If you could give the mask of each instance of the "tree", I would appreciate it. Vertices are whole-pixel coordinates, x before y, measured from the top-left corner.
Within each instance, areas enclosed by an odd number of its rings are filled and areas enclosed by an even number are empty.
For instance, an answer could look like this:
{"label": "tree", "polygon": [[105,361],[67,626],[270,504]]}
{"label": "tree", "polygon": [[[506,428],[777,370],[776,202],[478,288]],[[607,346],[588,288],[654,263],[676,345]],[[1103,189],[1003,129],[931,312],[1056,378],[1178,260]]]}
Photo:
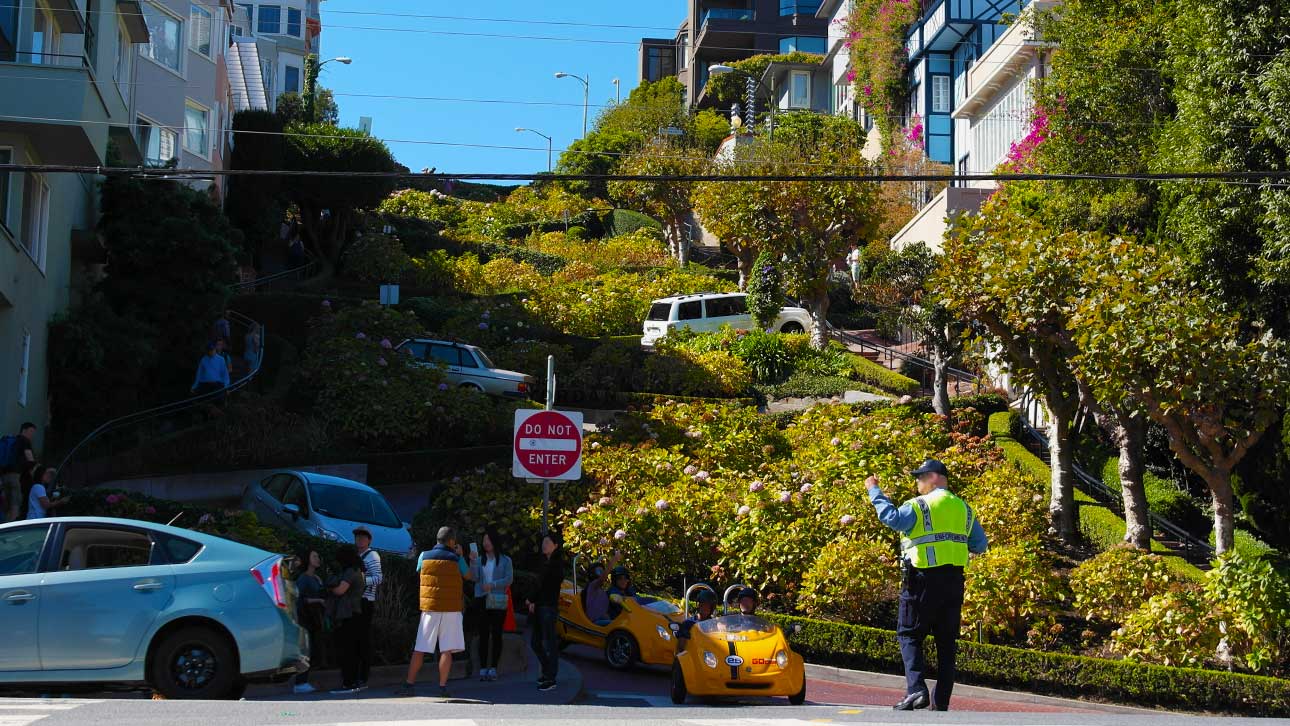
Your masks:
{"label": "tree", "polygon": [[[691,199],[694,184],[686,181],[616,181],[609,184],[609,194],[631,208],[656,218],[662,222],[670,253],[684,266],[688,262],[689,242],[685,233],[685,226],[692,208]],[[707,158],[689,153],[684,149],[664,141],[657,141],[623,160],[618,170],[622,174],[658,176],[680,176],[701,173],[708,165]]]}
{"label": "tree", "polygon": [[[322,275],[329,278],[334,273],[345,247],[350,224],[356,213],[376,207],[395,187],[395,178],[387,176],[359,177],[334,177],[301,175],[291,177],[285,188],[286,195],[299,207],[305,242],[310,245],[323,266]],[[284,167],[292,171],[395,173],[396,161],[384,143],[358,130],[318,124],[296,124],[287,129]]]}
{"label": "tree", "polygon": [[[258,176],[234,176],[229,179],[225,207],[225,211],[233,225],[242,231],[246,250],[250,253],[252,265],[259,268],[262,251],[269,245],[279,242],[279,225],[282,219],[282,177],[275,175]],[[230,162],[231,168],[238,170],[274,170],[283,168],[285,143],[281,135],[284,127],[278,116],[267,111],[246,110],[237,113],[233,120],[234,142]]]}
{"label": "tree", "polygon": [[275,113],[280,120],[283,126],[306,122],[305,110],[303,98],[298,92],[284,92],[278,96],[275,105]]}
{"label": "tree", "polygon": [[777,267],[776,259],[767,252],[762,252],[757,258],[752,271],[751,280],[748,285],[747,306],[754,322],[763,330],[770,330],[785,303],[785,297],[782,278]]}
{"label": "tree", "polygon": [[1073,321],[1079,353],[1075,360],[1083,377],[1092,381],[1107,405],[1140,409],[1169,432],[1170,448],[1186,466],[1204,479],[1212,498],[1216,552],[1224,554],[1233,548],[1234,523],[1232,471],[1277,418],[1290,390],[1290,357],[1286,345],[1257,321],[1250,321],[1203,286],[1192,282],[1184,257],[1165,248],[1118,239],[1114,244],[1085,246],[1080,264],[1084,275],[1096,283],[1086,286]]}
{"label": "tree", "polygon": [[[828,306],[828,280],[834,261],[844,256],[851,243],[865,243],[877,229],[877,186],[869,183],[843,183],[813,180],[788,182],[711,182],[697,185],[694,205],[708,228],[740,257],[741,283],[745,283],[753,249],[764,249],[781,258],[789,289],[810,311],[812,345],[825,346]],[[865,134],[860,124],[842,117],[802,113],[786,114],[777,128],[774,142],[759,135],[752,143],[735,147],[734,158],[718,162],[718,168],[725,173],[802,175],[804,169],[815,168],[841,172],[869,169],[868,161],[860,154]]]}
{"label": "tree", "polygon": [[316,118],[318,123],[333,125],[339,125],[339,108],[335,99],[335,95],[332,89],[319,86],[317,93],[317,97],[315,111]]}
{"label": "tree", "polygon": [[[644,137],[635,132],[616,129],[594,131],[574,142],[561,154],[556,170],[558,174],[589,175],[608,175],[614,171],[622,159],[644,146]],[[610,197],[606,181],[568,181],[562,183],[568,191],[591,199],[595,198],[606,199]]]}

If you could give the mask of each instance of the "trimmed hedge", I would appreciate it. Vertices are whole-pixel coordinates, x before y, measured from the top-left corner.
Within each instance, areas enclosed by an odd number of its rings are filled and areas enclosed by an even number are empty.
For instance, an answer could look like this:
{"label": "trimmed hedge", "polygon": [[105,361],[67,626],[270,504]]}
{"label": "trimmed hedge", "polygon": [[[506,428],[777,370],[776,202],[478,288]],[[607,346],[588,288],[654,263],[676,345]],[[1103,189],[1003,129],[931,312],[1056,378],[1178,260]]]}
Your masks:
{"label": "trimmed hedge", "polygon": [[[1124,520],[1114,512],[1077,487],[1075,493],[1079,529],[1082,536],[1102,552],[1123,542],[1126,525]],[[1007,459],[1015,464],[1026,474],[1043,483],[1047,492],[1051,481],[1051,470],[1048,464],[1031,452],[1014,438],[1012,432],[1018,430],[1017,413],[1013,411],[1005,411],[989,416],[988,431]],[[1178,556],[1153,539],[1151,543],[1151,552],[1163,555],[1167,566],[1177,575],[1185,579],[1198,580],[1204,575],[1197,567]]]}
{"label": "trimmed hedge", "polygon": [[523,247],[494,242],[476,242],[463,245],[463,249],[468,252],[473,251],[480,255],[482,261],[486,262],[498,258],[508,258],[516,261],[530,264],[544,275],[551,275],[563,269],[567,264],[567,260],[559,256],[543,253]]}
{"label": "trimmed hedge", "polygon": [[756,389],[769,399],[798,398],[818,397],[825,398],[841,395],[850,390],[858,390],[883,395],[887,393],[876,386],[844,377],[813,374],[799,371],[791,375],[781,383],[754,385]]}
{"label": "trimmed hedge", "polygon": [[612,409],[624,409],[631,407],[662,405],[667,402],[688,403],[704,403],[755,406],[757,402],[751,398],[715,398],[697,397],[644,392],[608,391],[571,388],[562,388],[557,385],[556,397],[559,404],[569,406],[584,406],[589,408]]}
{"label": "trimmed hedge", "polygon": [[662,223],[644,214],[628,209],[614,209],[605,220],[605,230],[606,236],[615,237],[629,234],[643,228],[649,228],[662,231]]}
{"label": "trimmed hedge", "polygon": [[[1079,697],[1150,706],[1267,717],[1290,716],[1290,680],[1217,671],[1166,667],[960,641],[956,664],[961,682],[1060,696]],[[794,649],[815,664],[900,674],[903,668],[895,633],[874,628],[774,614],[766,615],[784,629]],[[937,657],[929,652],[927,662],[934,664]]]}
{"label": "trimmed hedge", "polygon": [[552,232],[562,232],[575,227],[581,227],[587,230],[588,235],[593,238],[603,237],[605,233],[605,226],[600,213],[594,210],[589,210],[578,214],[570,216],[567,222],[563,219],[557,220],[544,220],[507,225],[502,228],[501,233],[506,239],[522,239],[535,234],[542,234]]}
{"label": "trimmed hedge", "polygon": [[[1148,505],[1151,511],[1181,526],[1194,534],[1202,535],[1211,528],[1209,521],[1194,498],[1179,489],[1171,482],[1148,471],[1144,471],[1143,482]],[[1119,457],[1115,455],[1107,457],[1101,469],[1102,482],[1115,491],[1121,491],[1121,484],[1118,471]]]}
{"label": "trimmed hedge", "polygon": [[853,354],[852,359],[853,374],[856,379],[873,385],[885,391],[899,395],[917,395],[921,389],[921,384],[917,381],[895,372],[875,362],[861,356]]}

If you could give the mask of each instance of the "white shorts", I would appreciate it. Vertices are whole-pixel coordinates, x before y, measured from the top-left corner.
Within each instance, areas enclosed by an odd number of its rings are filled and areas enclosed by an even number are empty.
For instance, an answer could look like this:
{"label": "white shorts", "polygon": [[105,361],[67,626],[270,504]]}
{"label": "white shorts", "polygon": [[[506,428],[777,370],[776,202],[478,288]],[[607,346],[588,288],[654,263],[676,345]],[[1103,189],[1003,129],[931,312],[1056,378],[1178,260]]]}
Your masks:
{"label": "white shorts", "polygon": [[442,653],[453,653],[465,651],[465,641],[463,627],[463,614],[459,612],[421,612],[415,647],[415,651],[430,654],[438,650]]}

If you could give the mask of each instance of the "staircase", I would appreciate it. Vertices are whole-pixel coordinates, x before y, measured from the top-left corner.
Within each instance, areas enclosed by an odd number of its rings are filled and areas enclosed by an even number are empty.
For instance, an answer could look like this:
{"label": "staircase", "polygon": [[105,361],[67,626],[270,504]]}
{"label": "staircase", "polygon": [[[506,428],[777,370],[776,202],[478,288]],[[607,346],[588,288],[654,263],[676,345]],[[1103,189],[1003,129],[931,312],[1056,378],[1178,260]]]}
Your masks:
{"label": "staircase", "polygon": [[[908,374],[908,368],[913,367],[918,371],[913,377],[921,383],[923,395],[931,395],[934,381],[934,364],[925,357],[920,343],[900,344],[884,339],[874,329],[854,330],[850,331],[833,329],[834,338],[845,345],[849,351],[898,373]],[[980,392],[979,377],[972,373],[949,367],[947,373],[950,396],[971,395]]]}

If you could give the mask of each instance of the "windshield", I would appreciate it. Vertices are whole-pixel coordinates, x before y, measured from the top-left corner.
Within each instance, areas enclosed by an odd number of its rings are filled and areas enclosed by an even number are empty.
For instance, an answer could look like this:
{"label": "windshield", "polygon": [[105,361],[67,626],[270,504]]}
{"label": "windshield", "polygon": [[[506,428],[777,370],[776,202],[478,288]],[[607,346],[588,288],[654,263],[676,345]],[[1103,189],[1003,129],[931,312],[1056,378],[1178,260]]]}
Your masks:
{"label": "windshield", "polygon": [[402,524],[385,499],[374,492],[342,486],[318,483],[310,483],[309,489],[313,509],[324,516],[350,521],[392,528],[401,528]]}
{"label": "windshield", "polygon": [[703,633],[743,633],[750,632],[773,633],[776,627],[762,618],[755,616],[748,616],[740,614],[720,617],[701,622],[697,625]]}
{"label": "windshield", "polygon": [[672,303],[652,303],[647,319],[648,321],[668,321],[670,317],[672,307]]}
{"label": "windshield", "polygon": [[636,600],[648,610],[666,615],[681,613],[680,609],[670,602],[653,598],[641,596]]}
{"label": "windshield", "polygon": [[472,347],[470,348],[476,355],[481,364],[486,368],[492,369],[496,369],[497,367],[485,353],[480,348]]}

